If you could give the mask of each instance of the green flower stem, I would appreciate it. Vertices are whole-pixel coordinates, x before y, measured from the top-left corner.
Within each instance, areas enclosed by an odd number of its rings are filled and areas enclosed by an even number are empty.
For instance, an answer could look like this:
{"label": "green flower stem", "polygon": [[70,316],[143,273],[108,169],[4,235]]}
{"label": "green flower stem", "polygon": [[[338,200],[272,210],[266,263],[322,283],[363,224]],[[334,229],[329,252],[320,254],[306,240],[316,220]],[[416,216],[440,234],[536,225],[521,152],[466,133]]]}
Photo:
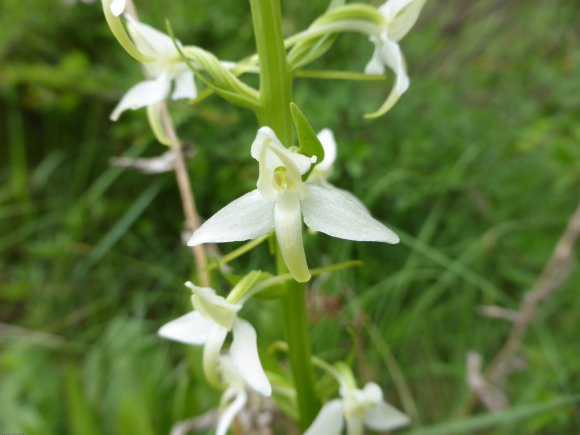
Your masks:
{"label": "green flower stem", "polygon": [[258,118],[262,126],[269,126],[274,130],[283,144],[289,147],[293,139],[293,126],[290,112],[291,92],[291,78],[289,66],[286,59],[281,21],[281,14],[279,0],[250,0],[256,44],[260,65],[260,108],[258,114]]}
{"label": "green flower stem", "polygon": [[[308,330],[308,323],[305,298],[306,290],[304,285],[293,280],[289,280],[286,285],[286,293],[280,298],[280,304],[288,346],[288,351],[297,397],[300,420],[299,424],[302,431],[306,430],[314,420],[320,409],[320,404],[315,387],[315,378]],[[277,258],[278,273],[288,273],[279,249],[278,249]]]}
{"label": "green flower stem", "polygon": [[[293,145],[293,126],[290,108],[292,97],[292,80],[284,46],[280,6],[279,0],[250,0],[253,23],[260,68],[260,107],[257,112],[258,119],[261,125],[271,127],[285,146]],[[289,346],[289,357],[296,390],[301,430],[305,429],[312,423],[320,408],[320,403],[316,393],[314,369],[311,363],[311,348],[308,333],[308,324],[305,300],[305,286],[294,281],[288,281],[286,294],[281,297],[281,306],[287,341]],[[288,272],[278,248],[277,257],[278,274],[284,274]]]}

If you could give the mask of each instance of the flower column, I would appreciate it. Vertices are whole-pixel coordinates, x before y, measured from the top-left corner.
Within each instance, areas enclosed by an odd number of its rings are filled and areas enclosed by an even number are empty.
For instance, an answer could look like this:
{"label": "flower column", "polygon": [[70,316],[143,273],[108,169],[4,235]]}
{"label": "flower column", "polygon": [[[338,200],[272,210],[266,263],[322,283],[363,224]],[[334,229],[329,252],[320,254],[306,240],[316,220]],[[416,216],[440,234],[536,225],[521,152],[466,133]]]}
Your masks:
{"label": "flower column", "polygon": [[[284,145],[288,146],[293,143],[293,124],[290,110],[291,94],[291,77],[284,48],[280,6],[279,0],[250,0],[255,37],[260,66],[260,108],[258,112],[258,118],[261,125],[271,127]],[[291,365],[297,396],[301,430],[305,430],[314,419],[318,412],[320,404],[315,391],[313,367],[311,363],[311,353],[305,302],[305,286],[292,280],[287,286],[286,293],[281,299],[281,307],[283,315]],[[277,258],[278,273],[285,273],[287,269],[278,249]]]}

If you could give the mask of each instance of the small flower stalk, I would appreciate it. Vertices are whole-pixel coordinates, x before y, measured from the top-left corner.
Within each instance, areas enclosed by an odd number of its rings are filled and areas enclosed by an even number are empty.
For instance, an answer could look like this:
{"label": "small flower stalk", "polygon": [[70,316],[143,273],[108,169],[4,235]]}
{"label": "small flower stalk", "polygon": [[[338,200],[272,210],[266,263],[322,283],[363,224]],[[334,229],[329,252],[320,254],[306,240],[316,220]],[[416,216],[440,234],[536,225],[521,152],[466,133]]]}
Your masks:
{"label": "small flower stalk", "polygon": [[[186,345],[203,347],[202,365],[209,384],[222,391],[215,434],[225,435],[247,404],[249,395],[258,395],[276,404],[289,415],[305,435],[362,435],[366,430],[391,431],[410,424],[409,417],[385,401],[380,386],[372,381],[358,388],[351,368],[341,361],[331,365],[314,356],[310,341],[306,300],[307,284],[314,275],[345,268],[338,264],[320,267],[320,260],[308,252],[310,244],[325,236],[352,241],[397,244],[400,237],[380,220],[374,217],[364,203],[352,193],[331,184],[330,179],[341,181],[336,163],[344,155],[331,128],[314,129],[317,120],[308,118],[292,100],[292,79],[331,49],[338,34],[355,33],[370,39],[372,52],[358,73],[343,73],[344,78],[390,79],[394,83],[379,110],[365,116],[373,118],[387,114],[408,90],[411,82],[399,43],[415,24],[426,0],[388,0],[378,8],[367,4],[336,2],[302,31],[284,38],[279,0],[249,0],[257,51],[236,62],[226,62],[200,47],[182,42],[174,36],[170,24],[165,33],[138,20],[131,0],[101,0],[105,18],[116,40],[143,69],[146,78],[134,84],[120,99],[110,115],[117,122],[125,111],[145,108],[152,134],[162,145],[176,145],[176,134],[167,131],[173,104],[198,104],[212,94],[255,114],[257,123],[247,128],[256,133],[252,143],[238,144],[257,165],[255,187],[212,214],[207,210],[201,212],[209,218],[193,232],[187,243],[191,246],[220,243],[247,242],[202,271],[217,274],[219,267],[245,254],[268,239],[272,260],[260,266],[263,270],[227,270],[216,286],[188,281],[185,285],[191,292],[191,305],[159,329],[158,336]],[[273,305],[262,305],[264,299],[279,299],[281,316],[251,316]],[[263,331],[279,320],[285,335],[270,343]],[[337,384],[331,395],[316,382],[326,371]],[[246,73],[259,75],[259,89],[245,80]],[[288,358],[278,358],[273,349],[282,345]],[[320,78],[332,77],[334,73],[321,71]]]}

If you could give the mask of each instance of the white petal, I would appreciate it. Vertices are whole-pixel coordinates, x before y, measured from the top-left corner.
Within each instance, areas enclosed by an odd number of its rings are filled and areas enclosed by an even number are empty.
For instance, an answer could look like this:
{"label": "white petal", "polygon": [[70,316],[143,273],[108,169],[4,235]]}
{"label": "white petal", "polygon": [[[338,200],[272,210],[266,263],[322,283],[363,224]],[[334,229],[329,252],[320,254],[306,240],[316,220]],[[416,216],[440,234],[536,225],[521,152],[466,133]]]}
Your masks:
{"label": "white petal", "polygon": [[320,186],[328,189],[332,189],[336,190],[341,194],[349,198],[350,201],[354,203],[368,212],[368,210],[365,204],[357,197],[351,192],[343,189],[341,189],[327,182],[325,183],[318,183]]}
{"label": "white petal", "polygon": [[263,236],[274,229],[274,203],[265,201],[257,190],[253,190],[228,204],[209,219],[196,231],[188,242],[189,247],[204,243],[218,243],[249,240]]}
{"label": "white petal", "polygon": [[204,344],[207,340],[212,329],[215,325],[215,322],[205,317],[196,311],[193,311],[169,322],[161,327],[158,332],[159,336],[185,344],[198,345]]}
{"label": "white petal", "polygon": [[110,4],[110,8],[111,12],[114,16],[119,16],[125,11],[126,5],[126,0],[112,0]]}
{"label": "white petal", "polygon": [[316,169],[320,170],[325,171],[329,170],[334,163],[336,159],[337,151],[337,146],[335,138],[332,131],[328,127],[319,132],[317,136],[320,141],[324,151],[324,157],[323,161],[317,164]]}
{"label": "white petal", "polygon": [[303,435],[340,435],[343,429],[344,425],[343,417],[344,409],[342,400],[338,399],[334,399],[324,405],[312,424]]}
{"label": "white petal", "polygon": [[233,339],[230,351],[231,358],[235,366],[243,378],[250,387],[262,394],[270,397],[272,390],[270,383],[262,367],[259,357],[257,346],[257,340],[256,331],[250,323],[242,319],[238,318],[234,324],[233,331]]}
{"label": "white petal", "polygon": [[389,110],[393,107],[403,93],[406,92],[409,87],[410,82],[406,71],[404,59],[398,43],[389,40],[383,41],[381,49],[381,56],[384,63],[392,69],[396,76],[395,83],[387,99],[383,104],[378,111],[371,115],[372,116],[386,113]]}
{"label": "white petal", "polygon": [[115,108],[109,118],[115,122],[124,111],[129,109],[134,110],[156,103],[165,99],[169,93],[170,87],[170,83],[165,76],[162,76],[155,80],[145,81],[141,82],[129,89]]}
{"label": "white petal", "polygon": [[305,224],[313,230],[322,232],[331,236],[349,240],[362,241],[373,241],[391,243],[398,243],[399,239],[396,234],[371,216],[366,209],[354,202],[339,189],[333,188],[329,189],[324,187],[306,183],[308,194],[302,202],[302,209]]}
{"label": "white petal", "polygon": [[406,7],[415,0],[389,0],[379,7],[379,10],[386,20],[388,24]]}
{"label": "white petal", "polygon": [[194,75],[192,71],[189,70],[175,77],[175,88],[173,92],[171,97],[173,100],[182,99],[194,99],[197,95],[197,91],[194,80]]}
{"label": "white petal", "polygon": [[383,399],[383,393],[379,385],[375,383],[371,382],[372,383],[367,383],[361,391],[364,396],[365,400],[372,403],[380,403]]}
{"label": "white petal", "polygon": [[173,54],[178,54],[172,39],[167,35],[146,24],[139,22],[129,15],[125,15],[127,19],[127,26],[133,40],[138,49],[146,55],[152,57],[161,58]]}
{"label": "white petal", "polygon": [[266,153],[266,165],[268,169],[273,170],[279,166],[291,166],[287,163],[290,161],[297,167],[300,174],[306,173],[312,164],[310,158],[304,155],[290,151],[280,141],[273,130],[269,127],[261,127],[258,131],[255,139],[251,146],[251,154],[253,158],[259,161],[262,155],[262,151],[264,147],[269,147],[273,152]]}
{"label": "white petal", "polygon": [[231,402],[220,416],[217,427],[216,431],[216,435],[226,435],[229,427],[230,427],[235,417],[243,408],[247,401],[247,393],[242,389],[238,389],[233,401]]}
{"label": "white petal", "polygon": [[388,37],[394,41],[399,41],[404,37],[416,22],[421,11],[427,0],[411,0],[411,2],[404,0],[400,3],[406,3],[401,7],[395,11],[396,15],[395,17],[388,27]]}
{"label": "white petal", "polygon": [[305,282],[309,280],[311,276],[306,260],[302,237],[302,220],[300,202],[299,197],[295,194],[286,192],[280,194],[276,203],[274,214],[276,235],[284,261],[290,273],[295,280],[299,282]]}
{"label": "white petal", "polygon": [[410,420],[405,414],[383,401],[373,407],[366,410],[364,418],[365,426],[376,431],[386,431],[396,429],[409,424]]}

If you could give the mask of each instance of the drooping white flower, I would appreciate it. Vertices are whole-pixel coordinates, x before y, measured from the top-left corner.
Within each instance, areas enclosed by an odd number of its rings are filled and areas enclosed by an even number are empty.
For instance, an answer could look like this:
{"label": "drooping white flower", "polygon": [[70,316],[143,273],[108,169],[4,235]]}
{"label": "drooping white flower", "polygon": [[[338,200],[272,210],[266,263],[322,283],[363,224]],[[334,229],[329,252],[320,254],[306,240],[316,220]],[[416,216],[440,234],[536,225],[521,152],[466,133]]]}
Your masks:
{"label": "drooping white flower", "polygon": [[204,223],[193,235],[188,244],[192,246],[204,243],[217,243],[248,240],[260,237],[274,230],[286,265],[293,278],[301,282],[309,280],[311,275],[307,265],[302,239],[302,216],[308,228],[336,237],[349,240],[398,243],[399,239],[395,233],[373,218],[367,211],[339,189],[302,181],[301,176],[307,172],[312,165],[311,158],[291,151],[282,145],[273,131],[268,127],[262,127],[258,131],[257,135],[251,147],[251,154],[259,163],[259,176],[256,189],[231,202]]}
{"label": "drooping white flower", "polygon": [[[167,35],[147,25],[137,21],[129,15],[125,14],[127,21],[127,27],[135,46],[144,57],[152,59],[151,61],[143,63],[148,79],[137,84],[126,93],[111,114],[111,120],[116,121],[124,111],[130,109],[134,110],[145,107],[155,112],[155,119],[159,118],[159,108],[156,104],[168,98],[175,100],[180,99],[194,99],[197,95],[197,90],[195,85],[193,73],[180,58],[177,50],[171,38]],[[111,6],[112,11],[118,4],[123,2],[112,1]]]}
{"label": "drooping white flower", "polygon": [[233,339],[229,352],[232,364],[246,384],[263,395],[267,396],[271,395],[271,386],[264,372],[258,355],[256,331],[250,323],[238,317],[237,313],[243,306],[239,304],[233,304],[215,293],[214,289],[195,286],[190,281],[185,284],[193,291],[192,302],[195,310],[163,325],[157,333],[162,337],[187,344],[196,345],[204,345],[204,352],[203,359],[205,371],[209,381],[215,384],[222,385],[224,381],[220,376],[218,369],[220,353],[228,333],[233,331]]}
{"label": "drooping white flower", "polygon": [[346,435],[362,435],[365,427],[377,431],[389,431],[399,428],[408,424],[410,420],[407,416],[384,401],[382,391],[376,383],[367,383],[363,389],[358,389],[353,386],[348,386],[342,382],[340,389],[341,398],[331,400],[325,404],[312,424],[303,435],[341,435],[346,421]]}
{"label": "drooping white flower", "polygon": [[385,102],[375,114],[382,114],[389,110],[398,100],[403,93],[408,89],[410,81],[406,71],[405,61],[398,43],[406,34],[415,23],[426,0],[388,0],[379,9],[385,20],[385,24],[381,28],[380,34],[369,36],[375,47],[374,52],[371,59],[365,69],[365,73],[383,75],[386,66],[395,73],[396,77],[394,86]]}

